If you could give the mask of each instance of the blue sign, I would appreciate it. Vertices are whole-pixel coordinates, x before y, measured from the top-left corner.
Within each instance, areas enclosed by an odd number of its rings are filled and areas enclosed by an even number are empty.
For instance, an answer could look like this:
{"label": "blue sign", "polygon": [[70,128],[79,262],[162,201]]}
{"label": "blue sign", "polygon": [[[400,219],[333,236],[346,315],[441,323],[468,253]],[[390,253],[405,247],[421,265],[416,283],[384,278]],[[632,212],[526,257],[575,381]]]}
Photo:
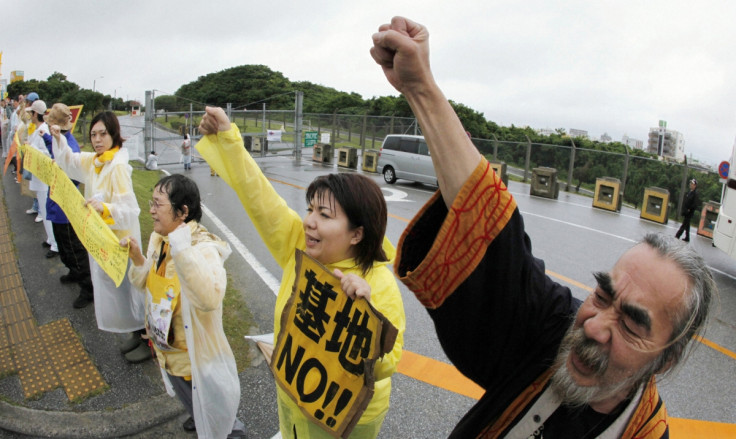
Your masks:
{"label": "blue sign", "polygon": [[727,179],[729,175],[730,163],[727,161],[722,161],[719,165],[718,170],[719,176],[724,179]]}

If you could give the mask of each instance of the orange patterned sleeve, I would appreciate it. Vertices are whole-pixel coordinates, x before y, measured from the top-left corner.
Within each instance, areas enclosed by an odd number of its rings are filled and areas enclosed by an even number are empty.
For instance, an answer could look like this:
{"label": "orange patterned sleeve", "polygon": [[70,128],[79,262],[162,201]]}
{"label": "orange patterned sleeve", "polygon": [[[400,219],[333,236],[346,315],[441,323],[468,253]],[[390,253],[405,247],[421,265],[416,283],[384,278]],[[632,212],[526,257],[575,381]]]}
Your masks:
{"label": "orange patterned sleeve", "polygon": [[[476,169],[466,182],[449,210],[444,209],[440,192],[435,193],[415,217],[404,232],[399,242],[399,251],[394,265],[398,276],[414,293],[418,299],[426,308],[438,308],[475,269],[482,259],[489,245],[507,224],[516,208],[516,202],[486,159],[482,158]],[[445,217],[437,232],[423,225],[436,220],[444,211]],[[413,248],[416,241],[431,242],[429,250]],[[432,241],[432,236],[424,236],[432,233],[437,234]],[[416,253],[410,256],[405,253]]]}

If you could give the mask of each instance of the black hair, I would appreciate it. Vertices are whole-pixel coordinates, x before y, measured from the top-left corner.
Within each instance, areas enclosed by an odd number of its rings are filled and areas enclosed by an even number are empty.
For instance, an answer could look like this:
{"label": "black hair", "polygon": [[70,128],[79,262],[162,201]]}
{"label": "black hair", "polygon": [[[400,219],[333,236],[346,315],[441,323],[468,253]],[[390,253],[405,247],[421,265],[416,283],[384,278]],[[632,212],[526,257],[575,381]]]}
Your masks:
{"label": "black hair", "polygon": [[387,207],[381,190],[373,180],[363,175],[350,173],[341,173],[339,174],[329,174],[315,178],[308,188],[306,194],[306,199],[308,206],[315,197],[320,198],[329,192],[331,205],[333,200],[340,204],[348,219],[350,228],[352,230],[363,226],[363,237],[359,243],[355,245],[355,260],[365,276],[372,267],[375,260],[381,262],[388,260],[382,246],[387,224]]}
{"label": "black hair", "polygon": [[121,147],[124,141],[122,137],[119,122],[116,115],[110,111],[106,111],[96,114],[90,123],[88,135],[91,139],[91,132],[96,123],[101,121],[104,125],[108,134],[110,134],[113,143],[112,147],[116,146]]}
{"label": "black hair", "polygon": [[181,174],[173,174],[164,177],[158,181],[154,188],[166,193],[169,198],[174,216],[178,215],[184,212],[183,206],[187,206],[188,210],[188,214],[184,221],[189,222],[193,220],[199,222],[202,216],[202,212],[200,194],[197,186],[195,182],[189,178]]}

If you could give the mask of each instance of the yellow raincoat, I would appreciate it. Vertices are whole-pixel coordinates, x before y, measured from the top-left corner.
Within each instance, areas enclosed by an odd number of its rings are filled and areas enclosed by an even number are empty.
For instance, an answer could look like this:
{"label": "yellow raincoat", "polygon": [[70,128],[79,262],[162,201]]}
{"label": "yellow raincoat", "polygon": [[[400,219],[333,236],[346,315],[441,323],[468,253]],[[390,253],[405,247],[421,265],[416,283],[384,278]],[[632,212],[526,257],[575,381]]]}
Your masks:
{"label": "yellow raincoat", "polygon": [[[177,276],[181,286],[180,301],[174,312],[175,327],[170,328],[176,338],[184,335],[187,350],[183,356],[179,353],[169,354],[156,350],[159,363],[170,374],[180,376],[190,371],[193,388],[192,399],[195,422],[199,438],[223,438],[231,431],[240,399],[240,385],[234,358],[222,326],[222,304],[225,294],[227,279],[223,263],[231,253],[230,246],[195,221],[190,221],[187,228],[176,229],[165,238],[154,231],[150,237],[145,263],[138,267],[132,265],[128,275],[133,285],[142,290],[146,289],[146,281],[152,265],[157,259],[162,240],[166,239],[170,246],[170,255],[165,260],[165,277],[170,278]],[[174,396],[166,374],[162,374],[170,395]],[[172,344],[180,346],[181,340],[175,340]]]}
{"label": "yellow raincoat", "polygon": [[[276,302],[274,318],[275,343],[280,330],[280,317],[291,293],[295,278],[295,249],[306,249],[305,236],[302,219],[294,210],[290,209],[270,184],[250,155],[246,151],[238,128],[233,123],[230,130],[205,136],[195,147],[213,169],[234,189],[267,247],[283,271],[280,288]],[[374,395],[350,437],[355,438],[375,438],[388,411],[391,386],[391,378],[401,357],[405,327],[405,318],[402,299],[394,276],[387,266],[388,262],[375,262],[373,268],[365,278],[371,287],[371,304],[389,320],[399,330],[393,350],[375,363],[376,378]],[[294,427],[300,439],[330,437],[324,430],[309,421],[285,392],[277,387],[279,414],[281,432],[284,437],[292,437]],[[345,273],[362,274],[353,259],[348,259],[326,266],[331,271],[336,267]],[[386,238],[383,247],[391,261],[395,255],[395,249]]]}

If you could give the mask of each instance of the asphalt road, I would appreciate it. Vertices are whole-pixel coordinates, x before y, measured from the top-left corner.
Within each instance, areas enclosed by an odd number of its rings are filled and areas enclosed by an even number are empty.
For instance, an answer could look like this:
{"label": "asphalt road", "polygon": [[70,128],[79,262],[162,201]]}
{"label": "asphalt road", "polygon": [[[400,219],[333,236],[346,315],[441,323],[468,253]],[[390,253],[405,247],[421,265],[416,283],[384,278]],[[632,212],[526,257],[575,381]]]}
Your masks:
{"label": "asphalt road", "polygon": [[[592,272],[610,269],[620,255],[649,230],[674,235],[679,224],[662,225],[640,219],[637,211],[625,207],[620,214],[592,208],[590,198],[561,192],[558,200],[529,197],[529,185],[511,182],[509,188],[517,200],[537,257],[544,259],[551,276],[561,283],[569,285],[578,298],[587,296],[586,286],[594,285]],[[660,389],[671,417],[736,424],[736,394],[732,378],[736,375],[736,291],[736,262],[711,245],[711,240],[693,234],[691,243],[705,258],[714,271],[720,290],[720,300],[713,306],[711,323],[705,336],[723,350],[700,345],[677,374],[665,380]],[[273,281],[281,278],[281,272],[248,219],[234,192],[218,177],[211,177],[207,164],[195,163],[187,174],[198,183],[207,210],[203,222],[212,232],[227,238],[234,250],[226,265],[235,287],[242,293],[255,319],[250,335],[272,332],[275,299]],[[394,375],[391,406],[379,438],[445,438],[460,417],[475,403],[472,399],[398,373]],[[253,366],[241,374],[241,403],[238,415],[246,424],[249,438],[269,438],[275,436],[278,427],[273,378],[255,347]],[[287,154],[270,154],[256,161],[280,195],[299,213],[305,212],[304,188],[317,176],[333,172],[357,172],[312,162],[310,152],[304,151],[302,159],[297,161]],[[387,200],[389,215],[387,235],[396,244],[408,222],[437,188],[399,181],[393,185],[387,185],[379,174],[369,174],[381,187]],[[407,289],[401,285],[407,321],[405,349],[443,362],[447,360],[436,339],[434,328],[426,312]],[[127,389],[125,383],[115,383],[122,406],[128,392],[143,392],[148,385],[152,396],[162,392],[154,372],[143,367],[133,369],[140,380]],[[186,436],[179,426],[185,417],[180,416],[170,421],[133,436],[143,438]],[[157,146],[164,168],[170,172],[184,172],[178,161],[178,140]],[[121,124],[129,136],[141,131],[142,118],[122,118]],[[120,371],[105,372],[111,377],[132,373],[120,366]],[[78,323],[88,325],[91,316],[88,311]],[[113,345],[109,361],[115,362]],[[0,435],[4,437],[24,437],[19,435]],[[44,279],[37,279],[40,289]],[[73,300],[72,291],[65,293]]]}

